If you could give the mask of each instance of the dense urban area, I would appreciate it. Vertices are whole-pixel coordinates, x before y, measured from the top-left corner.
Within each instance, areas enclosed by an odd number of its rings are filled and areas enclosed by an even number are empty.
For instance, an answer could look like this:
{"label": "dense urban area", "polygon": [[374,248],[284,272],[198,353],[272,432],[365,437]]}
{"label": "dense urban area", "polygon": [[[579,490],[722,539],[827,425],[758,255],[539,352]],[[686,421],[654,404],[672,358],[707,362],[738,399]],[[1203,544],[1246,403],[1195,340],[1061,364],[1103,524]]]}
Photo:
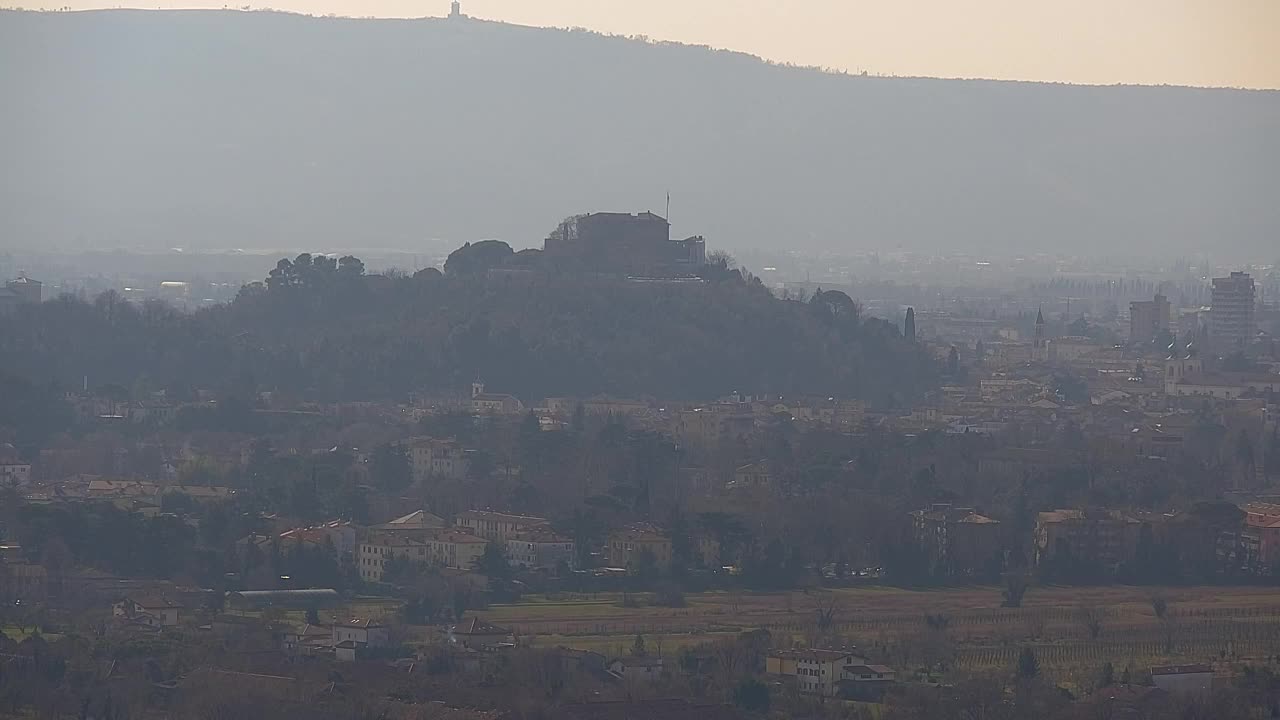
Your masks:
{"label": "dense urban area", "polygon": [[459,247],[437,268],[371,271],[352,254],[304,254],[269,263],[226,302],[199,302],[226,281],[151,282],[98,272],[49,284],[15,270],[0,298],[0,716],[40,718],[877,718],[1264,718],[1280,712],[1280,462],[1279,274],[1274,265],[1222,270],[1184,260],[1162,269],[1081,268],[1066,259],[860,257],[752,272],[699,237],[675,241],[661,215],[598,213],[568,218],[534,251],[491,240]]}

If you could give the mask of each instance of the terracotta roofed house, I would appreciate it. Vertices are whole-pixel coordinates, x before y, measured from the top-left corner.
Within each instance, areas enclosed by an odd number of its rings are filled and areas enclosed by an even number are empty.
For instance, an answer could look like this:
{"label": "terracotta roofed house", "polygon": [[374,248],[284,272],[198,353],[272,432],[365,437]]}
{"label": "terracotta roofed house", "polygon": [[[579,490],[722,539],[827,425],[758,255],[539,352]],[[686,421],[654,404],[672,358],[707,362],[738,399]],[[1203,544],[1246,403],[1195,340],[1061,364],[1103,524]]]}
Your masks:
{"label": "terracotta roofed house", "polygon": [[546,518],[480,510],[469,510],[458,514],[454,525],[465,529],[486,540],[505,541],[520,532],[547,526],[549,522]]}
{"label": "terracotta roofed house", "polygon": [[775,650],[766,655],[766,673],[791,679],[800,692],[830,697],[838,694],[840,682],[846,679],[845,668],[867,666],[867,659],[853,650],[803,649]]}
{"label": "terracotta roofed house", "polygon": [[666,532],[649,523],[636,523],[611,532],[608,539],[607,555],[609,566],[635,570],[647,562],[652,562],[654,569],[664,570],[670,566],[672,553],[672,543]]}

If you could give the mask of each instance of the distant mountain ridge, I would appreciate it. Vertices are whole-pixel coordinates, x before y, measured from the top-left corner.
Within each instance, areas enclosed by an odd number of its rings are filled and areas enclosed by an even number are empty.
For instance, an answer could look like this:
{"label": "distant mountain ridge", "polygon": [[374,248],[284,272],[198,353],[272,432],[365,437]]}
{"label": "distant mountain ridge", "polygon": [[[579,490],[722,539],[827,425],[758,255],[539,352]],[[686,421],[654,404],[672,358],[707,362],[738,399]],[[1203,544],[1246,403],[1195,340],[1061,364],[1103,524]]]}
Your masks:
{"label": "distant mountain ridge", "polygon": [[360,20],[235,11],[107,11],[68,13],[0,12],[0,94],[9,106],[0,135],[0,247],[383,247],[413,250],[432,237],[453,243],[491,237],[534,248],[563,217],[577,212],[663,210],[669,190],[674,234],[705,234],[710,248],[764,247],[813,251],[895,247],[986,252],[1142,252],[1272,260],[1280,230],[1280,92],[860,77],[775,66],[740,53],[470,20]]}

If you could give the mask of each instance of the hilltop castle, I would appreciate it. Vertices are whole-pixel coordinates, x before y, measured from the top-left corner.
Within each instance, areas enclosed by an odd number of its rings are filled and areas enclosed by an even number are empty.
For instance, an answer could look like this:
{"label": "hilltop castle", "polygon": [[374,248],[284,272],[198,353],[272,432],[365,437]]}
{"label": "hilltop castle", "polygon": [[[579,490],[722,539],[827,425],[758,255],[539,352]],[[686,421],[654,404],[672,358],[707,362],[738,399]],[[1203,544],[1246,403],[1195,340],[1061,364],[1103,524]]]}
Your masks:
{"label": "hilltop castle", "polygon": [[706,263],[705,240],[699,235],[680,240],[671,240],[669,220],[650,212],[635,214],[622,213],[596,213],[573,216],[562,222],[544,241],[544,253],[548,259],[559,262],[569,261],[591,271],[655,277],[666,277],[691,274]]}

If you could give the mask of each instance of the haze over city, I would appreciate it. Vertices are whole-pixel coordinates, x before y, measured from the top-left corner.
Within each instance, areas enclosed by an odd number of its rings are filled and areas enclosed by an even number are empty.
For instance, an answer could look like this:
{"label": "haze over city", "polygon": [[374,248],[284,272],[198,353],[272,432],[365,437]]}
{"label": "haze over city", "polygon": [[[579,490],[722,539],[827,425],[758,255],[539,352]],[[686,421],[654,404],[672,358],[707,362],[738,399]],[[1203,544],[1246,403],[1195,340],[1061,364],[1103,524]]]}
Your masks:
{"label": "haze over city", "polygon": [[282,0],[275,10],[178,6],[0,11],[0,720],[1274,720],[1280,717],[1280,149],[1279,5],[1272,2],[585,0],[459,0],[427,3]]}

